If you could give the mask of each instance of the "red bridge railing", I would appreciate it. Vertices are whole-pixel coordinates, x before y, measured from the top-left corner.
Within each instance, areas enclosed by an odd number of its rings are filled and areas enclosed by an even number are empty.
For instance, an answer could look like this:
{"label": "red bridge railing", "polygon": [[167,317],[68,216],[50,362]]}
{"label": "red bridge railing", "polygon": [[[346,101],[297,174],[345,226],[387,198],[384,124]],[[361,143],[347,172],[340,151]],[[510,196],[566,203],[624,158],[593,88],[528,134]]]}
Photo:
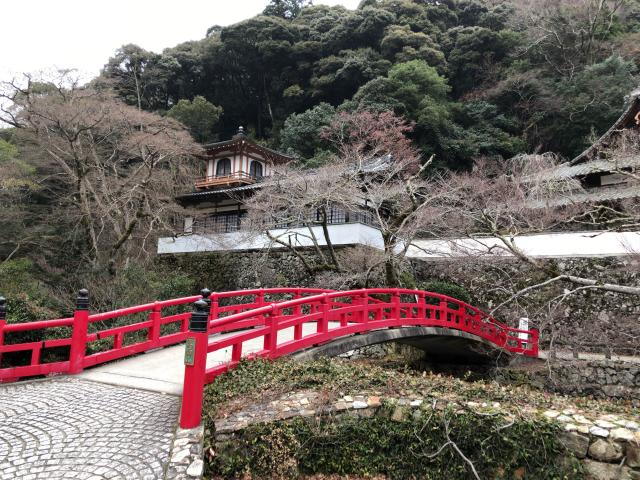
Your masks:
{"label": "red bridge railing", "polygon": [[[378,329],[411,326],[431,326],[458,330],[472,334],[510,352],[530,356],[538,356],[538,330],[518,330],[499,322],[481,310],[451,297],[430,292],[402,289],[368,289],[348,291],[334,291],[304,288],[274,288],[212,293],[205,289],[201,295],[162,301],[90,315],[88,292],[84,289],[79,292],[73,317],[25,323],[7,324],[5,317],[5,300],[0,296],[0,367],[3,356],[21,354],[24,365],[0,368],[0,381],[13,381],[23,377],[61,373],[78,373],[87,367],[187,340],[181,426],[191,428],[200,423],[204,385],[237,364],[247,354],[243,350],[245,342],[261,338],[263,348],[250,354],[251,358],[275,358],[331,341],[337,338]],[[227,348],[231,349],[231,359],[207,369],[207,355]],[[43,352],[62,348],[66,349],[51,360],[43,360]],[[197,308],[194,312],[176,310],[194,302]],[[44,340],[32,339],[20,341],[19,335],[43,336]],[[287,339],[281,333],[291,328]],[[119,325],[106,325],[119,320]],[[55,328],[56,335],[48,338]]]}
{"label": "red bridge railing", "polygon": [[[155,302],[116,310],[104,313],[90,314],[88,293],[85,289],[79,292],[73,317],[24,323],[7,323],[5,316],[5,299],[0,296],[0,367],[3,359],[20,354],[23,365],[5,367],[0,369],[0,382],[12,381],[25,377],[64,373],[79,374],[84,368],[182,342],[189,336],[188,327],[191,311],[170,312],[178,307],[190,305],[201,298],[208,299],[211,292],[205,289],[200,295]],[[233,291],[214,294],[215,311],[209,313],[211,319],[239,313],[264,306],[266,301],[281,298],[299,298],[304,295],[316,294],[326,291],[321,289],[298,288],[294,289],[275,288]],[[58,349],[53,361],[43,360],[43,354],[54,351]],[[256,320],[249,320],[239,325],[249,327],[255,325]],[[221,333],[227,329],[216,327],[210,333]],[[35,337],[26,341],[20,341],[20,336]],[[117,321],[124,324],[113,326],[107,325]],[[226,301],[227,305],[220,306],[220,301]]]}
{"label": "red bridge railing", "polygon": [[[250,353],[249,358],[275,358],[322,344],[337,338],[378,329],[417,326],[441,327],[470,333],[509,352],[530,356],[538,356],[538,330],[518,330],[499,322],[481,310],[451,297],[424,291],[401,289],[365,289],[361,290],[327,292],[266,305],[244,310],[222,318],[209,314],[218,310],[216,295],[211,296],[211,308],[203,301],[198,301],[190,323],[190,333],[185,358],[185,376],[180,424],[182,428],[194,428],[200,423],[204,385],[213,381],[217,376],[238,364],[245,354],[243,348],[244,342],[263,338],[263,349]],[[207,355],[231,347],[231,358],[224,363],[207,368]],[[236,333],[208,338],[212,332],[232,332]],[[287,338],[279,334],[288,329],[294,329]],[[311,326],[305,334],[305,325]]]}

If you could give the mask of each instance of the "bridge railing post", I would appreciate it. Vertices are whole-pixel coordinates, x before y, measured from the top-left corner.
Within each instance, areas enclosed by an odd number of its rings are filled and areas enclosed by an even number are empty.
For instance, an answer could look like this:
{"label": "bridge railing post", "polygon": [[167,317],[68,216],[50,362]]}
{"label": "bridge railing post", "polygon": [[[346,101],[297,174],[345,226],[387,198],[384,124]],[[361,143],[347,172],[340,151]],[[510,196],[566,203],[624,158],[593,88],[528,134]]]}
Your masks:
{"label": "bridge railing post", "polygon": [[158,345],[160,336],[161,320],[161,308],[158,303],[159,302],[154,302],[154,305],[149,315],[149,320],[151,321],[151,325],[148,331],[148,339],[154,347]]}
{"label": "bridge railing post", "polygon": [[269,331],[264,336],[264,340],[263,349],[269,352],[267,357],[272,358],[277,347],[278,321],[279,312],[275,304],[272,304],[273,310],[269,314],[264,315],[265,321],[265,326],[269,327]]}
{"label": "bridge railing post", "polygon": [[[298,340],[302,339],[303,333],[303,323],[297,323],[294,327],[294,340]],[[292,314],[294,317],[298,317],[302,315],[302,307],[300,303],[294,306]],[[294,299],[299,299],[302,297],[300,289],[296,289],[295,292]]]}
{"label": "bridge railing post", "polygon": [[69,374],[75,374],[82,372],[84,367],[84,360],[86,353],[89,311],[89,292],[85,289],[81,289],[78,293],[76,300],[76,307],[74,314],[72,337],[69,358]]}
{"label": "bridge railing post", "polygon": [[329,314],[330,304],[328,296],[326,293],[324,293],[320,304],[320,311],[322,315],[318,322],[317,327],[317,333],[326,333],[328,330]]}
{"label": "bridge railing post", "polygon": [[[6,299],[2,296],[0,296],[0,349],[4,344],[4,328],[6,324]],[[2,362],[2,353],[0,350],[0,369]]]}
{"label": "bridge railing post", "polygon": [[401,306],[400,308],[401,300],[400,295],[398,289],[396,289],[392,295],[392,302],[393,308],[392,319],[396,319],[400,320],[401,316]]}
{"label": "bridge railing post", "polygon": [[[201,292],[202,300],[206,302],[207,304],[208,315],[207,320],[208,320],[207,325],[207,330],[209,330],[211,321],[214,320],[213,313],[213,303],[211,297],[211,291],[205,287]],[[217,317],[217,310],[216,312],[216,319]]]}
{"label": "bridge railing post", "polygon": [[184,429],[196,428],[200,423],[202,412],[202,405],[205,381],[208,338],[208,303],[203,300],[198,300],[194,305],[194,310],[191,315],[189,323],[189,331],[190,335],[187,339],[185,346],[185,370],[183,388],[183,395],[180,422],[180,427]]}
{"label": "bridge railing post", "polygon": [[446,300],[442,299],[439,303],[439,317],[438,317],[441,322],[446,323],[448,322],[448,303]]}
{"label": "bridge railing post", "polygon": [[364,323],[368,322],[369,318],[369,299],[367,291],[363,288],[358,298],[358,303],[360,306],[360,311],[356,317],[359,323]]}
{"label": "bridge railing post", "polygon": [[418,308],[417,312],[420,319],[426,319],[426,296],[424,292],[421,292],[417,295],[418,299]]}

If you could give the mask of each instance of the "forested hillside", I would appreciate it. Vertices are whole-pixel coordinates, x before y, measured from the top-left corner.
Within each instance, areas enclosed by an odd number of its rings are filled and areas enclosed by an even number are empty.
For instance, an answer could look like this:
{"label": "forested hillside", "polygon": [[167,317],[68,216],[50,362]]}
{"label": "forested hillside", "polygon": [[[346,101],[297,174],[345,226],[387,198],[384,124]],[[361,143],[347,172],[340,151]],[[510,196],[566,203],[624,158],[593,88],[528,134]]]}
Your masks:
{"label": "forested hillside", "polygon": [[[168,112],[190,125],[198,140],[205,141],[229,137],[240,124],[274,148],[291,149],[303,158],[322,158],[325,147],[317,136],[319,130],[337,110],[370,109],[392,109],[416,123],[414,139],[427,156],[434,152],[439,163],[456,168],[466,167],[477,156],[510,156],[523,151],[554,151],[571,158],[588,144],[591,136],[607,129],[620,112],[624,95],[635,87],[639,53],[640,8],[637,1],[613,0],[515,0],[511,1],[471,0],[363,0],[357,10],[317,5],[305,0],[273,0],[263,14],[229,27],[212,26],[203,40],[181,44],[156,55],[131,44],[121,47],[105,67],[102,77],[113,81],[118,94],[129,103],[151,111]],[[203,113],[214,122],[208,124],[199,115]],[[223,110],[209,106],[199,96]]]}
{"label": "forested hillside", "polygon": [[624,96],[637,86],[640,57],[640,1],[632,0],[364,0],[356,10],[312,4],[307,0],[266,0],[263,14],[224,28],[213,24],[201,40],[184,43],[157,54],[133,45],[121,46],[106,63],[100,75],[85,86],[74,82],[66,72],[53,81],[27,77],[28,82],[2,84],[0,119],[12,127],[0,130],[0,293],[10,297],[11,320],[29,320],[70,311],[75,288],[90,287],[94,308],[106,308],[195,291],[193,278],[146,269],[154,254],[156,238],[181,220],[174,196],[191,188],[194,177],[200,174],[201,162],[193,162],[200,144],[229,138],[241,124],[259,142],[294,155],[307,165],[316,166],[330,159],[333,146],[321,133],[338,115],[364,111],[392,112],[414,124],[409,135],[423,160],[434,157],[425,174],[438,169],[466,170],[478,159],[508,159],[521,152],[554,152],[570,159],[610,126],[624,106]]}

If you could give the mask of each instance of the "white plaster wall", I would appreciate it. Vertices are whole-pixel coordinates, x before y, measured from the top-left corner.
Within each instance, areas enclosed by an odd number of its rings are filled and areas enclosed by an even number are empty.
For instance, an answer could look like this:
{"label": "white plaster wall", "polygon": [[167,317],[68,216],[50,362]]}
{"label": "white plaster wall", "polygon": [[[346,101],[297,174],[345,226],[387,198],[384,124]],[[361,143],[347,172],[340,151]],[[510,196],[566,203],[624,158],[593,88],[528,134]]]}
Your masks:
{"label": "white plaster wall", "polygon": [[[529,255],[535,257],[600,257],[628,255],[634,253],[640,253],[640,232],[574,232],[568,233],[543,234],[515,237],[514,242],[517,247]],[[437,240],[415,240],[408,251],[408,256],[416,258],[438,258],[474,254],[485,254],[490,247],[504,245],[498,238],[483,238],[481,239],[456,239],[447,241]],[[495,249],[495,255],[508,255],[503,249]]]}
{"label": "white plaster wall", "polygon": [[[536,257],[602,257],[627,255],[640,252],[640,232],[580,232],[532,235],[514,238],[515,245],[529,255]],[[212,235],[191,235],[160,238],[158,244],[158,253],[181,253],[215,251],[251,250],[283,247],[270,241],[265,235],[252,235],[242,232]],[[497,238],[482,238],[484,239],[424,240],[417,240],[409,247],[407,255],[412,258],[443,258],[466,255],[487,255],[488,248],[502,244]],[[330,239],[334,245],[365,245],[380,249],[384,246],[378,229],[362,224],[329,225]],[[306,228],[296,229],[275,229],[271,231],[272,235],[284,241],[303,247],[313,245]],[[313,231],[321,245],[325,245],[320,227],[314,227]],[[493,249],[493,255],[510,256],[500,249]]]}
{"label": "white plaster wall", "polygon": [[[270,248],[285,248],[272,241],[265,235],[252,235],[241,231],[222,234],[210,235],[188,235],[174,238],[170,237],[160,238],[158,242],[158,254],[218,251],[251,250]],[[383,246],[380,232],[376,229],[366,225],[355,223],[354,224],[332,225],[328,226],[330,239],[333,245],[348,245],[359,244],[381,249]],[[275,229],[270,231],[271,235],[283,241],[292,243],[296,246],[314,246],[307,228],[298,228],[296,229]],[[321,227],[313,227],[313,231],[320,245],[325,245]]]}

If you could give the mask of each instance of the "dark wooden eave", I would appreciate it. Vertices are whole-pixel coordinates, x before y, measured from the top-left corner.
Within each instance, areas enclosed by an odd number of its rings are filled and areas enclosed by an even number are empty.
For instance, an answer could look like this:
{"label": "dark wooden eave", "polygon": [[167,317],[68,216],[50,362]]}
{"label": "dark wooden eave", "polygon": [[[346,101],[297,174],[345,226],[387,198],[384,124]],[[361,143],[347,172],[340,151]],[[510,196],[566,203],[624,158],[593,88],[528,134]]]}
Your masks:
{"label": "dark wooden eave", "polygon": [[182,194],[175,197],[178,204],[184,207],[197,205],[202,202],[207,201],[221,201],[227,199],[241,200],[241,199],[251,195],[258,189],[263,187],[258,183],[256,184],[244,185],[226,188],[198,191]]}

